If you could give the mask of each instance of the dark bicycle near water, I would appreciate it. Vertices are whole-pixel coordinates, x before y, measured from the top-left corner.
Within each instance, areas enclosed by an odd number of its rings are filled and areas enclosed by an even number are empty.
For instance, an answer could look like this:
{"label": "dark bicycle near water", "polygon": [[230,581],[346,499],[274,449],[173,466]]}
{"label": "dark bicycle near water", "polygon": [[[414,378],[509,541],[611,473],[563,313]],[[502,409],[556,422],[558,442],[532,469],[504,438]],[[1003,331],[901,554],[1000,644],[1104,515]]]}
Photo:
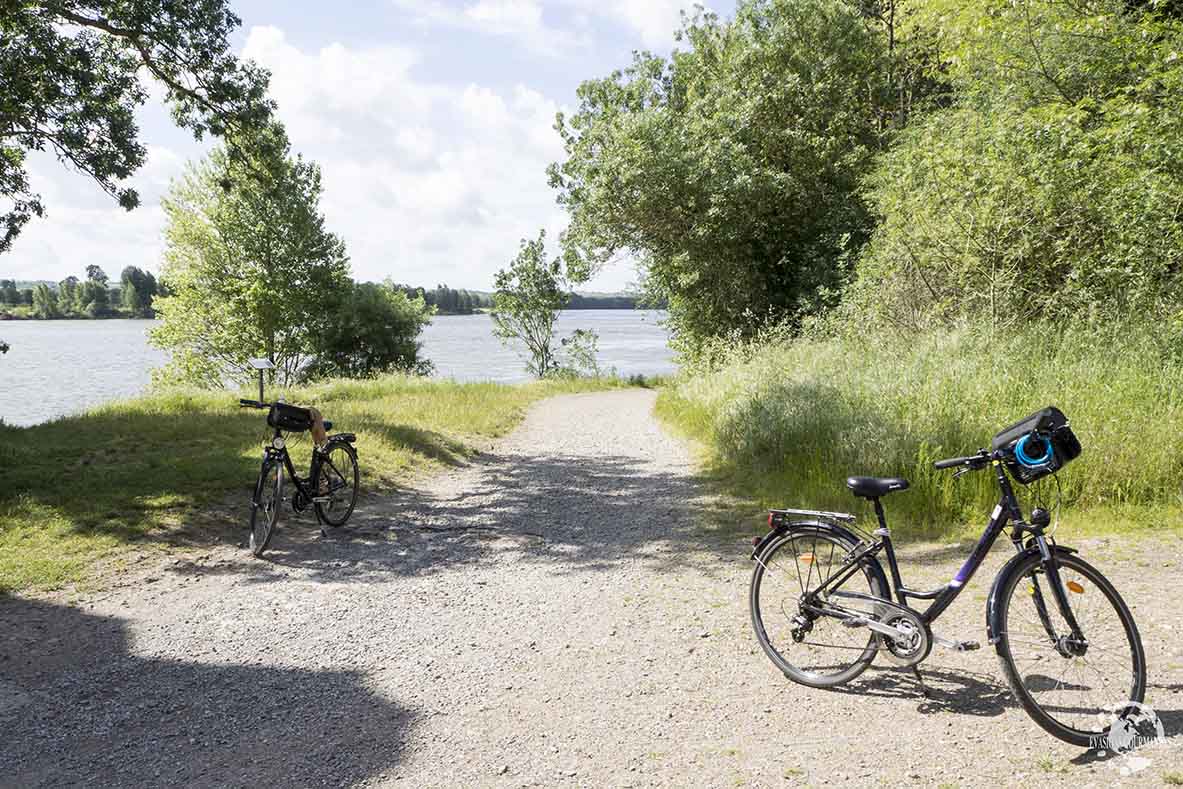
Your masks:
{"label": "dark bicycle near water", "polygon": [[[312,505],[319,523],[335,527],[343,526],[354,511],[358,494],[359,474],[357,454],[354,445],[357,437],[352,433],[329,434],[323,447],[313,447],[308,477],[300,478],[292,462],[285,433],[305,433],[313,427],[311,410],[280,401],[272,403],[263,402],[263,370],[269,369],[267,360],[252,360],[260,373],[259,400],[241,399],[240,406],[268,410],[267,423],[275,432],[265,445],[261,469],[252,498],[249,545],[251,552],[258,558],[265,551],[278,525],[285,492],[285,476],[295,488],[289,499],[294,512],[300,513]],[[333,429],[332,421],[323,420],[325,432]]]}
{"label": "dark bicycle near water", "polygon": [[[1010,479],[1025,485],[1053,474],[1080,454],[1080,445],[1061,411],[1049,406],[995,435],[990,450],[936,462],[935,469],[959,469],[957,475],[992,468],[1001,496],[979,541],[961,568],[945,586],[923,592],[903,585],[881,498],[909,487],[903,478],[850,477],[846,483],[855,496],[872,502],[879,526],[870,534],[856,526],[853,514],[785,509],[770,512],[768,534],[756,541],[749,601],[753,625],[764,651],[786,677],[806,686],[824,688],[848,683],[864,671],[879,654],[895,665],[911,668],[923,685],[918,667],[935,644],[956,650],[979,649],[978,642],[949,640],[934,634],[930,627],[958,596],[1006,528],[1016,553],[996,575],[987,602],[987,635],[1015,697],[1036,723],[1058,739],[1086,748],[1103,743],[1110,723],[1135,711],[1146,693],[1146,660],[1140,636],[1130,611],[1111,583],[1072,549],[1057,544],[1048,530],[1051,514],[1040,506],[1025,519]],[[923,612],[909,606],[909,599],[931,601]],[[878,558],[881,552],[886,557],[891,582]]]}

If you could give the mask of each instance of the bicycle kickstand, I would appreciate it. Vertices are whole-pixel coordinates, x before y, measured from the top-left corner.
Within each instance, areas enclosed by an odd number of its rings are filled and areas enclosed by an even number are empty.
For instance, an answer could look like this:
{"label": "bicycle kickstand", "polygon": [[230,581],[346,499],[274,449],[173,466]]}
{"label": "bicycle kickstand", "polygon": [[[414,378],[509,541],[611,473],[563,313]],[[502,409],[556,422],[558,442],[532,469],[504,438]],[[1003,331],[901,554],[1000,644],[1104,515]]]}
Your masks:
{"label": "bicycle kickstand", "polygon": [[932,697],[931,693],[924,681],[918,667],[914,665],[910,668],[920,687],[922,695],[927,699],[931,699]]}

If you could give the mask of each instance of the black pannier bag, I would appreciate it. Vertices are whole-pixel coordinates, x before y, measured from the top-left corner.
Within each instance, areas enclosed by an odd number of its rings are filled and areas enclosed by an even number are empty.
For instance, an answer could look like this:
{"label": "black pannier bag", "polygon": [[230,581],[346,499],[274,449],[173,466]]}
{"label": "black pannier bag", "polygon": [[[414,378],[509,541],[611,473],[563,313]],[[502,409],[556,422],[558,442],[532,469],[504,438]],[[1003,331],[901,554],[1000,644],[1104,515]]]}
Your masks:
{"label": "black pannier bag", "polygon": [[283,403],[275,403],[271,407],[266,421],[270,427],[279,429],[286,432],[303,432],[311,429],[312,425],[311,412],[307,409]]}
{"label": "black pannier bag", "polygon": [[1024,485],[1055,473],[1081,453],[1081,444],[1071,429],[1067,417],[1053,405],[1034,413],[995,435],[992,441],[992,449],[1003,451],[1005,464],[1014,478]]}

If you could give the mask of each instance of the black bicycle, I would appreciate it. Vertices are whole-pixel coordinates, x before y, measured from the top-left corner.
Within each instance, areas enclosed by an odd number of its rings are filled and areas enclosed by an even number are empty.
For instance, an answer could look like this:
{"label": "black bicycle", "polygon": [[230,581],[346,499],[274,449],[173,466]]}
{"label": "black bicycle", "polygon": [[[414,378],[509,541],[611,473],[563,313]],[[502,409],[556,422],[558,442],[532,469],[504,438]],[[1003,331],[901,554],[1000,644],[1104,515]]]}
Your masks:
{"label": "black bicycle", "polygon": [[[1079,454],[1080,446],[1059,409],[1047,408],[995,435],[991,449],[934,463],[936,469],[958,468],[958,475],[992,467],[1001,497],[971,555],[948,584],[927,592],[904,587],[880,498],[910,486],[903,478],[850,477],[846,483],[856,496],[872,502],[879,526],[870,534],[856,526],[853,514],[786,509],[769,513],[769,533],[754,541],[750,604],[753,627],[764,651],[786,677],[804,685],[821,688],[837,686],[857,678],[879,654],[895,665],[911,668],[923,688],[919,666],[935,644],[956,650],[979,649],[978,642],[949,640],[933,634],[931,626],[969,582],[998,537],[1010,526],[1009,537],[1017,552],[997,574],[987,601],[987,637],[996,650],[1005,676],[1017,700],[1038,725],[1057,738],[1082,747],[1102,747],[1111,722],[1134,712],[1146,694],[1146,660],[1140,636],[1130,611],[1111,583],[1073,549],[1058,545],[1048,530],[1051,514],[1040,506],[1025,520],[1009,478],[1025,484],[1050,475]],[[932,601],[923,612],[908,606],[911,598]],[[877,557],[881,552],[886,556],[891,583]]]}
{"label": "black bicycle", "polygon": [[[359,473],[355,443],[356,437],[352,432],[329,435],[324,447],[313,448],[308,478],[302,478],[298,475],[290,457],[284,433],[304,433],[312,428],[312,416],[310,410],[282,402],[269,403],[258,400],[241,399],[240,406],[268,410],[267,424],[274,429],[274,435],[264,447],[262,465],[252,499],[249,546],[252,553],[258,558],[265,551],[278,525],[284,494],[284,474],[294,484],[295,492],[291,497],[293,512],[302,512],[310,505],[314,508],[318,523],[336,527],[344,525],[354,510],[358,493]],[[325,431],[332,430],[333,422],[324,420]]]}

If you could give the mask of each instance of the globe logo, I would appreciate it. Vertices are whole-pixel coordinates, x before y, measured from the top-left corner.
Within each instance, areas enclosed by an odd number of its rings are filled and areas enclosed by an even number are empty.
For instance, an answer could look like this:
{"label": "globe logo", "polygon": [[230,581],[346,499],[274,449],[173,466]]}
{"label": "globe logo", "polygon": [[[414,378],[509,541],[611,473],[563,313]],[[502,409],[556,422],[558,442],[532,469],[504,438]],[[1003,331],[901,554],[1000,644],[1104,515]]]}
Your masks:
{"label": "globe logo", "polygon": [[1135,702],[1113,706],[1112,711],[1117,716],[1110,726],[1105,739],[1105,748],[1117,753],[1126,753],[1149,744],[1165,739],[1165,732],[1161,721],[1153,710],[1147,705]]}

